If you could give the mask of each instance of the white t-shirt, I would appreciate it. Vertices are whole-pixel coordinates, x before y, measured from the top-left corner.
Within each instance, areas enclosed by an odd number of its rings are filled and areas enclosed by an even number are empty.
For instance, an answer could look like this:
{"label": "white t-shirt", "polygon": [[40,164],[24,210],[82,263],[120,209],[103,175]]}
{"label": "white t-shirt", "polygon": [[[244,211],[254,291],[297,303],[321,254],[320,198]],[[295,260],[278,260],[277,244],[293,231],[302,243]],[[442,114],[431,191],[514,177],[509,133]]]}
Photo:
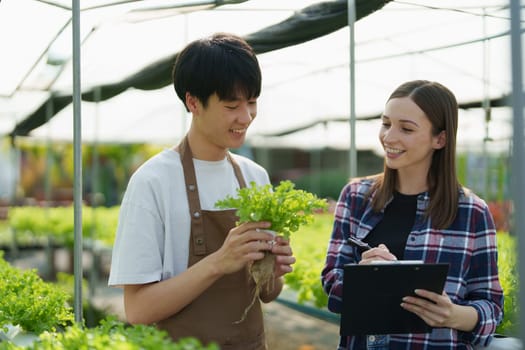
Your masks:
{"label": "white t-shirt", "polygon": [[[143,284],[167,279],[178,274],[187,269],[189,249],[190,227],[189,208],[181,160],[178,152],[167,148],[144,163],[131,177],[120,208],[119,222],[112,254],[111,268],[108,285],[113,286],[128,284]],[[215,210],[214,205],[217,200],[222,199],[227,195],[235,195],[239,185],[230,162],[226,159],[219,161],[210,161],[194,160],[201,210]],[[270,183],[268,174],[264,168],[247,158],[232,154],[241,169],[247,185],[253,181],[261,185]]]}

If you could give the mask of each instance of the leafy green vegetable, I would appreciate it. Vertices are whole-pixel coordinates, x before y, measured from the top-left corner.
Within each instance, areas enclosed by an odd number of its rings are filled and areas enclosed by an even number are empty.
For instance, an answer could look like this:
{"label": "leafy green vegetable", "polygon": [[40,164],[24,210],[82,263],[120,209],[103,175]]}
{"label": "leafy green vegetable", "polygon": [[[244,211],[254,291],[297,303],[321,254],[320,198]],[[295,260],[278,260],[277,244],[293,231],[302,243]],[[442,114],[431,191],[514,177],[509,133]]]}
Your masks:
{"label": "leafy green vegetable", "polygon": [[38,275],[36,269],[28,270],[21,270],[12,266],[4,260],[0,250],[0,330],[8,324],[17,325],[21,326],[24,330],[29,332],[40,333],[44,331],[53,331],[57,328],[66,326],[74,320],[72,309],[67,303],[69,296],[53,284],[43,281]]}
{"label": "leafy green vegetable", "polygon": [[318,211],[324,211],[327,207],[327,203],[325,199],[321,199],[313,194],[303,190],[295,189],[295,185],[290,180],[280,181],[280,184],[274,188],[269,184],[262,186],[258,186],[255,182],[251,182],[250,185],[244,188],[238,189],[236,197],[228,196],[226,198],[215,203],[216,207],[222,209],[233,208],[237,209],[237,215],[239,218],[239,223],[260,221],[267,221],[272,223],[271,229],[288,238],[291,233],[297,231],[301,225],[309,223],[313,221],[313,214]]}
{"label": "leafy green vegetable", "polygon": [[0,350],[77,350],[81,349],[100,350],[112,349],[127,350],[219,350],[218,344],[212,343],[204,345],[198,340],[194,338],[183,338],[175,342],[168,336],[167,332],[160,330],[153,326],[143,325],[137,325],[131,326],[117,320],[115,316],[108,316],[106,319],[102,320],[101,324],[93,328],[86,328],[76,323],[69,326],[62,332],[44,332],[39,336],[39,340],[28,346],[20,346],[7,342],[0,342]]}

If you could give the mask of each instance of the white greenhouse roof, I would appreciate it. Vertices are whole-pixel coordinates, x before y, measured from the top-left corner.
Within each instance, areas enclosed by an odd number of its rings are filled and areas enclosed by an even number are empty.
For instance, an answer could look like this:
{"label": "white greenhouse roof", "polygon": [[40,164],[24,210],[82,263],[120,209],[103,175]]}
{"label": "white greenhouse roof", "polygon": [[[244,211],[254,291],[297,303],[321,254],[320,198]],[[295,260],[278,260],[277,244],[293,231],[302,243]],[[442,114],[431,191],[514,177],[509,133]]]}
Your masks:
{"label": "white greenhouse roof", "polygon": [[[410,1],[388,1],[376,11],[358,20],[354,26],[355,48],[355,109],[357,117],[379,114],[390,92],[403,81],[414,79],[438,80],[456,93],[459,103],[501,98],[510,94],[510,17],[507,0],[415,0]],[[207,1],[119,1],[120,5],[108,6],[112,1],[81,2],[92,7],[81,11],[82,36],[81,77],[84,91],[109,84],[120,83],[145,67],[180,50],[188,41],[218,31],[232,31],[244,37],[282,21],[308,6],[324,2],[299,0],[289,1],[250,0],[223,6],[206,5]],[[249,130],[248,141],[255,145],[298,147],[350,147],[349,123],[340,122],[350,118],[350,32],[347,26],[306,42],[258,54],[264,76],[258,116]],[[0,78],[0,135],[10,135],[14,128],[41,105],[50,94],[56,96],[72,94],[72,69],[69,1],[4,0],[0,4],[0,32],[11,34],[1,36]],[[131,88],[99,103],[84,101],[81,110],[84,141],[175,143],[185,133],[189,118],[169,84],[152,90]],[[28,132],[30,137],[71,140],[73,136],[73,108],[70,104],[57,112],[50,122]],[[356,139],[358,148],[370,148],[370,142],[376,140],[373,122],[357,122]],[[469,132],[483,140],[485,131],[485,114],[479,108],[468,111],[470,119]],[[497,138],[510,138],[510,131],[499,120],[510,120],[510,109],[497,112],[505,115],[490,122],[490,130],[507,130]],[[357,1],[357,6],[362,6],[366,1]]]}

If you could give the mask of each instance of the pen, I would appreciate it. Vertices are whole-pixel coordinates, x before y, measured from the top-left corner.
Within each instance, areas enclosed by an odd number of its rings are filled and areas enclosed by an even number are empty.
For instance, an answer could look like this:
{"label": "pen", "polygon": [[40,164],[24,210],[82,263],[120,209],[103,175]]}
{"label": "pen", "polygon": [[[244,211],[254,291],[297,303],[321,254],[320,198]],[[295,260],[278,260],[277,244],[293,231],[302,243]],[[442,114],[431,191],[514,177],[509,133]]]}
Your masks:
{"label": "pen", "polygon": [[359,240],[355,238],[350,236],[348,239],[348,242],[352,245],[359,248],[364,251],[372,249],[372,247],[367,243]]}

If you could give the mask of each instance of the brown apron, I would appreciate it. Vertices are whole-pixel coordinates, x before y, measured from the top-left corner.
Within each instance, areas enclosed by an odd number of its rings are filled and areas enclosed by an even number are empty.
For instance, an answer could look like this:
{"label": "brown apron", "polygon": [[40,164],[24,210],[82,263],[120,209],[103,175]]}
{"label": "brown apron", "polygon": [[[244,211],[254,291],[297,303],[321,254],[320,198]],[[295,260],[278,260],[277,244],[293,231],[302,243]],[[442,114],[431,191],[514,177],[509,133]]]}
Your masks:
{"label": "brown apron", "polygon": [[[205,344],[214,341],[219,345],[221,350],[266,350],[263,319],[260,301],[256,302],[243,322],[236,323],[242,316],[246,307],[251,303],[255,289],[255,284],[246,267],[235,273],[226,275],[219,279],[193,301],[178,313],[158,323],[158,327],[167,331],[174,340],[186,337],[195,337]],[[212,211],[201,210],[192,153],[186,138],[178,145],[184,173],[190,213],[192,219],[189,252],[188,266],[191,266],[221,247],[230,229],[234,227],[237,219],[234,210]],[[246,186],[244,178],[238,165],[228,152],[228,158],[232,165],[237,179],[241,188]]]}

